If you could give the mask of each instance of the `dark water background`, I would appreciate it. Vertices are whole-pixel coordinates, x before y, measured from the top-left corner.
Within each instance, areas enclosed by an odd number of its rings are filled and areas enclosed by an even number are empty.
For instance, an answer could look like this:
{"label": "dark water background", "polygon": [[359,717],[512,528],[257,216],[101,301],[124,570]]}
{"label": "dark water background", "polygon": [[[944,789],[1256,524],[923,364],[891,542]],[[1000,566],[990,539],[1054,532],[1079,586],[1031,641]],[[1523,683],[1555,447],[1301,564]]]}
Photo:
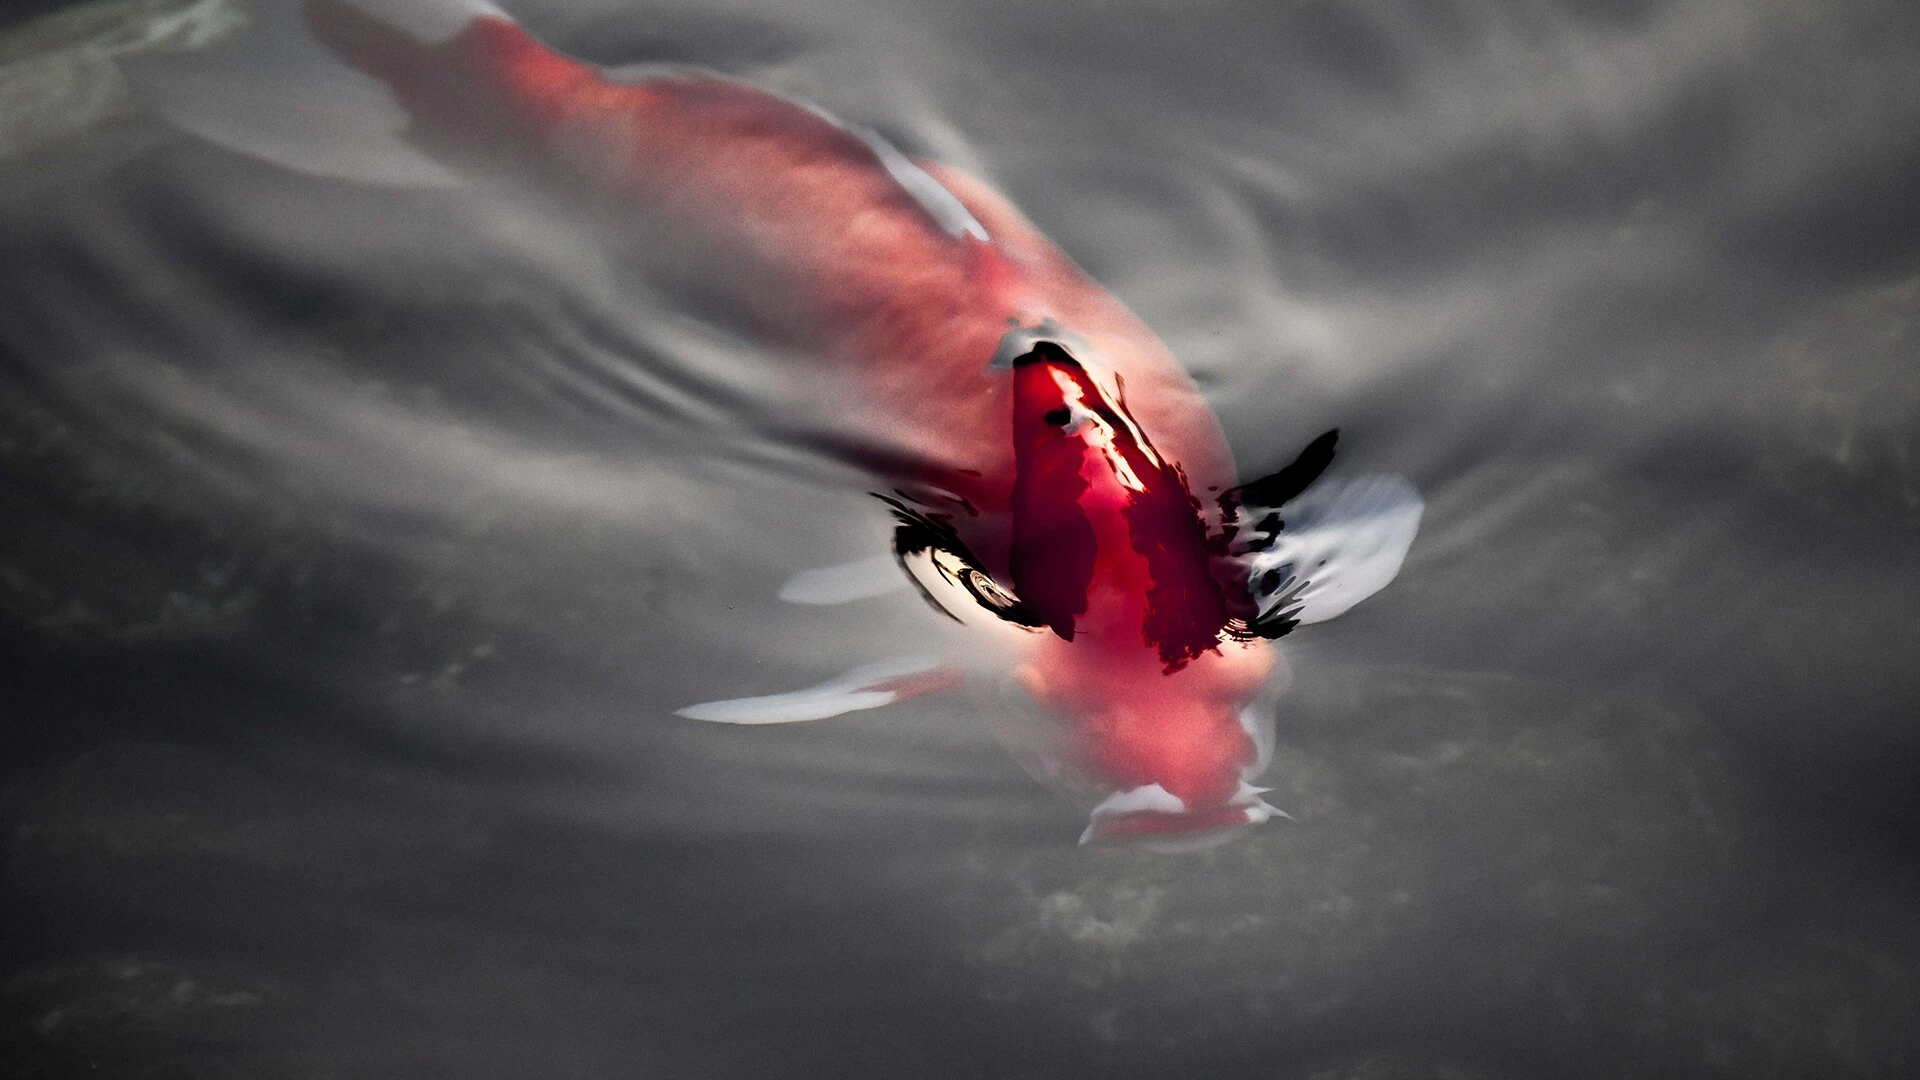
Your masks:
{"label": "dark water background", "polygon": [[1920,12],[1905,2],[663,4],[511,3],[545,39],[602,63],[689,59],[758,77],[988,177],[1163,336],[1207,389],[1248,472],[1271,469],[1325,427],[1343,428],[1344,468],[1404,472],[1429,496],[1426,525],[1398,582],[1348,617],[1287,639],[1297,685],[1281,706],[1273,801],[1295,814],[1229,846],[1182,858],[1072,845],[1083,821],[1021,774],[957,697],[772,730],[699,726],[668,715],[687,701],[803,686],[931,630],[910,596],[840,610],[780,609],[772,593],[791,572],[871,552],[880,528],[857,486],[773,436],[780,403],[744,330],[663,297],[577,232],[466,193],[379,190],[291,175],[173,135],[124,100],[110,57],[217,28],[222,3],[11,7],[0,19],[0,709],[5,741],[0,1074],[34,1077],[1015,1076],[1349,1077],[1907,1076],[1920,1066],[1920,795]]}

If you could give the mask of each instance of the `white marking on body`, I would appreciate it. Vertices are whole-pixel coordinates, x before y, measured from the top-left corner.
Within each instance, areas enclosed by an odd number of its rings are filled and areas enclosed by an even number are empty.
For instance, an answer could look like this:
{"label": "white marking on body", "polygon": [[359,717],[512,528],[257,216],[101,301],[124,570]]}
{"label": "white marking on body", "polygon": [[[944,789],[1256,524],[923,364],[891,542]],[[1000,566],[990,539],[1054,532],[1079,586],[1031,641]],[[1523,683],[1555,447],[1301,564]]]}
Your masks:
{"label": "white marking on body", "polygon": [[1147,812],[1179,814],[1187,812],[1188,806],[1179,796],[1175,795],[1156,782],[1111,794],[1092,810],[1095,815],[1112,815]]}
{"label": "white marking on body", "polygon": [[1113,386],[1105,388],[1115,405],[1114,413],[1130,434],[1137,450],[1149,463],[1157,467],[1162,463],[1159,455],[1146,435],[1124,407],[1124,396],[1118,373],[1103,370],[1099,367],[1082,361],[1091,376],[1098,381],[1103,381],[1102,375],[1111,375]]}
{"label": "white marking on body", "polygon": [[896,183],[925,210],[944,231],[955,237],[969,236],[986,243],[989,239],[986,229],[957,198],[922,168],[915,164],[883,137],[871,130],[842,125],[870,148]]}
{"label": "white marking on body", "polygon": [[512,21],[503,11],[485,0],[340,0],[345,3],[427,45],[438,45],[450,40],[477,18],[492,17]]}
{"label": "white marking on body", "polygon": [[1069,374],[1054,369],[1051,374],[1062,395],[1069,419],[1063,430],[1082,439],[1086,444],[1100,451],[1118,482],[1129,490],[1143,492],[1146,486],[1133,468],[1117,450],[1115,434],[1110,425],[1086,405],[1083,389]]}
{"label": "white marking on body", "polygon": [[1078,840],[1081,845],[1087,844],[1101,834],[1102,827],[1108,819],[1137,813],[1155,813],[1172,815],[1185,814],[1188,808],[1184,800],[1168,791],[1158,782],[1111,794],[1092,810],[1088,826]]}
{"label": "white marking on body", "polygon": [[893,179],[947,233],[955,237],[969,236],[986,243],[989,237],[984,227],[954,195],[876,131],[848,123],[820,105],[805,99],[779,94],[786,100],[859,139],[868,147]]}

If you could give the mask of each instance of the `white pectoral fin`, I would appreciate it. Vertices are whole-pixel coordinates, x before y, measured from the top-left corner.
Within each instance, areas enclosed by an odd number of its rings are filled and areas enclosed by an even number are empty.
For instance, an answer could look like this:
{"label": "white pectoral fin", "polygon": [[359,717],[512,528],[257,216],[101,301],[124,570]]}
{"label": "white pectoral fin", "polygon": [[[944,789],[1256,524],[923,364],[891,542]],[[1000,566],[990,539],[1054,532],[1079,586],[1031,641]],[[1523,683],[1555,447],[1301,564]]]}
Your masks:
{"label": "white pectoral fin", "polygon": [[887,705],[897,701],[945,689],[959,683],[959,673],[937,657],[921,655],[891,658],[857,667],[827,682],[806,689],[779,694],[707,702],[678,709],[676,715],[684,718],[732,724],[769,724],[811,721]]}
{"label": "white pectoral fin", "polygon": [[779,590],[779,598],[785,602],[804,605],[837,605],[889,594],[910,584],[893,555],[882,555],[837,565],[804,571],[791,577]]}
{"label": "white pectoral fin", "polygon": [[1321,482],[1277,509],[1245,508],[1241,517],[1254,525],[1254,538],[1237,557],[1244,565],[1258,616],[1255,625],[1284,628],[1333,619],[1381,589],[1397,575],[1417,532],[1425,504],[1410,483],[1399,476],[1369,476],[1347,481]]}

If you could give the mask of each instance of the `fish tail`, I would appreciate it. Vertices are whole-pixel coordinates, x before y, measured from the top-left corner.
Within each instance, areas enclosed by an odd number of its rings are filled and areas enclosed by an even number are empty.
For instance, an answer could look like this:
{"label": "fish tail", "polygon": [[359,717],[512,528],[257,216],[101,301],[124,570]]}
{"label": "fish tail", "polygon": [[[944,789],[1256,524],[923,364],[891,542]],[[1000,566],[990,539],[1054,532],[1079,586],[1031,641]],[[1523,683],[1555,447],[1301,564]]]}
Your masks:
{"label": "fish tail", "polygon": [[[460,171],[445,150],[458,141],[426,120],[415,98],[428,93],[445,100],[459,96],[463,85],[483,78],[463,40],[483,26],[532,41],[487,0],[261,0],[253,6],[253,22],[239,40],[191,53],[149,54],[121,62],[136,97],[176,126],[230,150],[306,173],[376,183],[414,185],[453,184]],[[475,114],[485,102],[461,104],[461,113]]]}

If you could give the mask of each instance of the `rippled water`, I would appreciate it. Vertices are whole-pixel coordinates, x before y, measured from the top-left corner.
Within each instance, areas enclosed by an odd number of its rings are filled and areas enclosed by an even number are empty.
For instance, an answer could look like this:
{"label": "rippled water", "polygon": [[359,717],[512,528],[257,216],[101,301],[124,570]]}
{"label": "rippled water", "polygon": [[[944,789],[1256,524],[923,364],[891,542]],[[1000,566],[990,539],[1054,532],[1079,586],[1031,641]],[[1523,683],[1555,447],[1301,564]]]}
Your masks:
{"label": "rippled water", "polygon": [[1920,687],[1910,637],[1920,605],[1920,18],[1900,2],[772,4],[509,3],[547,41],[603,64],[688,59],[754,77],[988,178],[1161,334],[1203,385],[1248,473],[1282,465],[1309,436],[1340,426],[1344,469],[1406,473],[1429,497],[1427,521],[1398,582],[1348,617],[1292,636],[1271,798],[1296,818],[1183,858],[1073,845],[1085,818],[1032,783],[994,742],[975,698],[939,698],[778,730],[717,728],[671,718],[688,701],[796,688],[940,631],[910,593],[839,610],[782,606],[773,594],[792,572],[878,551],[886,525],[856,476],[785,436],[780,356],[726,307],[669,288],[545,213],[471,193],[376,189],[289,174],[171,133],[126,102],[109,57],[150,47],[154,21],[189,39],[225,8],[150,0],[8,15],[0,45],[0,655],[4,661],[7,961],[0,1050],[26,1076],[1253,1075],[1287,1077],[1900,1076],[1914,1069]]}

